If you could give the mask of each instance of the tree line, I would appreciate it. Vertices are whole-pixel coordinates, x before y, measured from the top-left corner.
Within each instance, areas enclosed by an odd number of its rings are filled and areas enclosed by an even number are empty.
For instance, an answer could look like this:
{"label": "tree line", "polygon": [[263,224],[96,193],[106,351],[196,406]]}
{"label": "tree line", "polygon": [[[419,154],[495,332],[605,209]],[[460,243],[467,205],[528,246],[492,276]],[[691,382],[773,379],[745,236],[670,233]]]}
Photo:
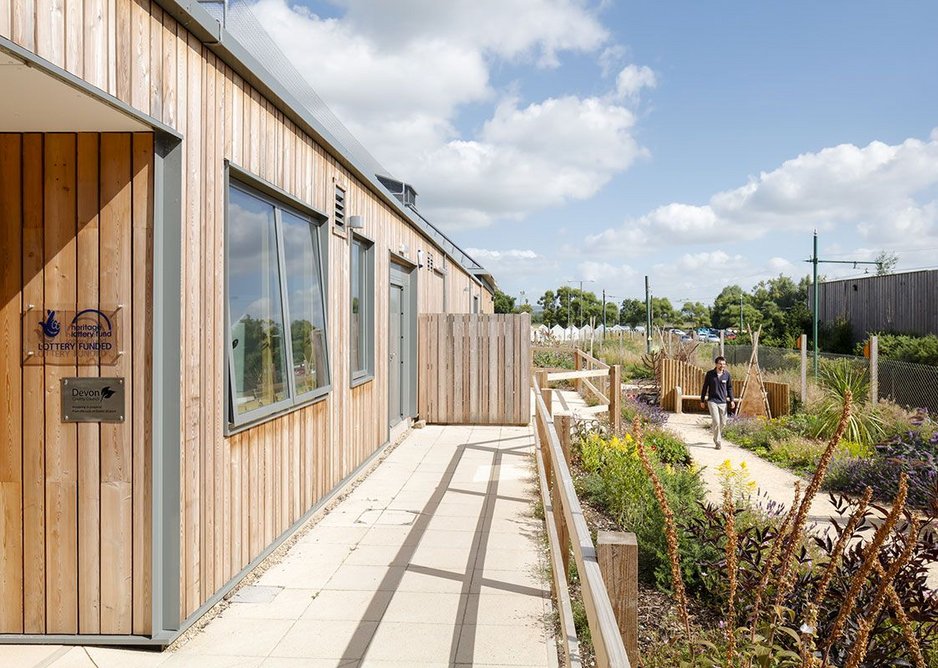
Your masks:
{"label": "tree line", "polygon": [[[797,337],[811,329],[811,313],[808,307],[810,280],[807,276],[796,282],[789,277],[780,274],[777,278],[761,281],[748,291],[737,285],[726,286],[710,306],[693,300],[675,306],[665,297],[652,297],[652,322],[654,326],[731,328],[741,329],[762,327],[761,341],[770,346],[794,347]],[[555,290],[547,290],[537,301],[537,310],[528,304],[517,305],[515,298],[497,290],[494,303],[496,313],[531,312],[533,322],[553,326],[597,326],[603,323],[603,302],[594,292],[563,285]],[[609,301],[605,305],[605,325],[644,325],[646,321],[645,299],[627,298],[618,303]]]}

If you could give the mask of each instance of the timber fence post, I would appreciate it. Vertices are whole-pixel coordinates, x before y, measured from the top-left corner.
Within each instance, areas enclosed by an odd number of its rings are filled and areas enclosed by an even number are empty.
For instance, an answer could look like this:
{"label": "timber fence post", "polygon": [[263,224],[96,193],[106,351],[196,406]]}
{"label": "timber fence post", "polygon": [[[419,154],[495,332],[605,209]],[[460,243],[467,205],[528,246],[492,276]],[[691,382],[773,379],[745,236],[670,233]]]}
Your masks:
{"label": "timber fence post", "polygon": [[878,336],[874,335],[870,337],[870,357],[869,361],[870,367],[870,400],[872,404],[878,403]]}
{"label": "timber fence post", "polygon": [[609,406],[609,417],[614,433],[617,434],[621,431],[621,422],[622,418],[621,411],[621,398],[622,394],[621,383],[621,365],[612,365],[609,370],[609,386],[608,390]]}
{"label": "timber fence post", "polygon": [[638,551],[635,533],[599,531],[597,535],[597,559],[625,648],[631,662],[638,666]]}

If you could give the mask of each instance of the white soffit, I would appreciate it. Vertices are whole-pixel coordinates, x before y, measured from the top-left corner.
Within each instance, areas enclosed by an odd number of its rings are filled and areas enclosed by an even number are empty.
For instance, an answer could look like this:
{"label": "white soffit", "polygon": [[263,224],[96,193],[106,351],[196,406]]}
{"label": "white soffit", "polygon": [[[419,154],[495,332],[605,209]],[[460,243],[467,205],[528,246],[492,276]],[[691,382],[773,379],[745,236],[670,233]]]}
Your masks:
{"label": "white soffit", "polygon": [[0,49],[0,90],[5,92],[0,97],[0,132],[116,132],[151,131],[150,127],[79,90],[33,67],[29,66]]}

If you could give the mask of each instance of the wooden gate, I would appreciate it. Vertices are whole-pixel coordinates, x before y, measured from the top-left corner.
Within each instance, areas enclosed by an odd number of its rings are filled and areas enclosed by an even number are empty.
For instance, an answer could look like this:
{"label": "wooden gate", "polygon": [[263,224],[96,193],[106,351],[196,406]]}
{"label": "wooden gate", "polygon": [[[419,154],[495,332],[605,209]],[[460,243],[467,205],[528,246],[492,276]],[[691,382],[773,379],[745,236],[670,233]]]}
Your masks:
{"label": "wooden gate", "polygon": [[511,315],[480,315],[424,314],[419,317],[418,332],[418,407],[420,417],[433,424],[525,425],[530,422],[530,395],[531,379],[530,356],[530,318],[529,314]]}
{"label": "wooden gate", "polygon": [[[148,634],[151,621],[150,350],[153,135],[149,134],[0,134],[0,333],[0,629],[0,633],[53,634]],[[62,389],[70,377],[122,378],[125,400],[122,421],[69,423],[62,407]],[[84,353],[80,350],[103,350],[100,344],[79,344],[82,327],[80,315],[107,312],[108,336],[119,331],[120,345],[106,360],[103,352]],[[52,345],[76,350],[75,356],[55,356],[45,351]],[[71,335],[76,344],[58,343]],[[30,351],[31,336],[40,342]]]}

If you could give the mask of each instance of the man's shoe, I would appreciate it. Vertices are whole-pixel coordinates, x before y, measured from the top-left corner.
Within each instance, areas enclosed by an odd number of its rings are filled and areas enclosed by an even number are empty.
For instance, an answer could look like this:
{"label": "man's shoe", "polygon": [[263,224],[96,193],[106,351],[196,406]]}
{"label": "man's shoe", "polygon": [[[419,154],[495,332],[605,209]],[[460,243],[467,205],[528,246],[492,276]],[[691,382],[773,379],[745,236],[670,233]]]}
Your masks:
{"label": "man's shoe", "polygon": [[714,448],[718,450],[721,449],[721,443],[716,443]]}

